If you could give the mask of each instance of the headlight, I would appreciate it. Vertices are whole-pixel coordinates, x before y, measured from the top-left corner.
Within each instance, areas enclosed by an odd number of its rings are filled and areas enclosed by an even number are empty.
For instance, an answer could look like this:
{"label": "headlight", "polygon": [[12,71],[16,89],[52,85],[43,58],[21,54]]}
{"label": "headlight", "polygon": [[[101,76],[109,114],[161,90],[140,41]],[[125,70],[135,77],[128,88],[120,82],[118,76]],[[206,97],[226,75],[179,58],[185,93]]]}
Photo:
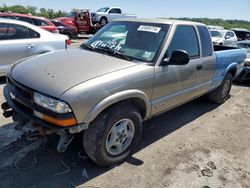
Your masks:
{"label": "headlight", "polygon": [[248,66],[250,66],[250,57],[249,57],[245,59],[245,64]]}
{"label": "headlight", "polygon": [[36,92],[35,92],[33,97],[34,99],[35,104],[36,104],[50,110],[55,112],[58,113],[63,114],[67,113],[72,112],[71,108],[64,102],[62,101],[53,99],[43,95]]}

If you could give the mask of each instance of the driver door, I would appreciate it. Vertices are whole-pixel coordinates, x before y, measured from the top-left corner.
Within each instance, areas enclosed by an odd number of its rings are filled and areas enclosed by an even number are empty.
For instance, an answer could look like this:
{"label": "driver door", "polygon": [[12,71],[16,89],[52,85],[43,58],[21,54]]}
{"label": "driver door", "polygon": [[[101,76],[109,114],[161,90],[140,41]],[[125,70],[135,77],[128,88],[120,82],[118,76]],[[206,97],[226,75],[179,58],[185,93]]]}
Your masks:
{"label": "driver door", "polygon": [[195,28],[192,26],[183,26],[181,25],[176,27],[175,33],[166,53],[165,58],[170,56],[174,50],[184,50],[190,55],[190,60],[188,64],[184,65],[167,65],[155,66],[155,83],[153,91],[152,100],[152,115],[157,114],[172,108],[185,102],[193,98],[198,95],[202,92],[202,88],[197,89],[196,86],[202,82],[202,76],[200,71],[202,68],[202,61],[200,57],[200,52],[198,39]]}

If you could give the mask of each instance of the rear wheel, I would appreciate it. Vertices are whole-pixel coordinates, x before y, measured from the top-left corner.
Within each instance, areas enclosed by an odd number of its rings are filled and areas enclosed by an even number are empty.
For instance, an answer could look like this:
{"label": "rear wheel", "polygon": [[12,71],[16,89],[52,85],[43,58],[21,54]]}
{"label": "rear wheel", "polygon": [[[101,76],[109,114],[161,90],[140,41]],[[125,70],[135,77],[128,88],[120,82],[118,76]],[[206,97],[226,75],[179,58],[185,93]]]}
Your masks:
{"label": "rear wheel", "polygon": [[93,161],[98,164],[104,166],[110,166],[119,163],[123,161],[132,153],[139,142],[141,136],[142,130],[142,119],[140,114],[136,108],[131,105],[124,105],[115,106],[109,110],[103,113],[93,121],[88,129],[84,132],[83,141],[83,145],[86,152]]}
{"label": "rear wheel", "polygon": [[100,21],[101,26],[105,26],[107,23],[107,19],[108,18],[102,17]]}
{"label": "rear wheel", "polygon": [[232,82],[233,78],[231,73],[228,73],[225,77],[221,85],[214,91],[209,94],[209,98],[211,101],[216,103],[219,104],[223,103],[228,99],[232,84]]}

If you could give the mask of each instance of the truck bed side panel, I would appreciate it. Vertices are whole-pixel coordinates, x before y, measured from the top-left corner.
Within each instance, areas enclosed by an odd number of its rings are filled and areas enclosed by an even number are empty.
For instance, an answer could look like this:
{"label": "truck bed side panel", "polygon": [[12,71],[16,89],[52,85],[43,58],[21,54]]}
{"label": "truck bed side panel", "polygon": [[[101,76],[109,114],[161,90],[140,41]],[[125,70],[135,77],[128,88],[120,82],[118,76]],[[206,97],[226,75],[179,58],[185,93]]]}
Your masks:
{"label": "truck bed side panel", "polygon": [[246,51],[243,49],[235,49],[231,50],[215,51],[216,59],[216,69],[213,78],[213,88],[215,88],[219,86],[222,82],[226,74],[231,70],[237,70],[235,77],[243,70],[244,62],[244,60],[246,56]]}

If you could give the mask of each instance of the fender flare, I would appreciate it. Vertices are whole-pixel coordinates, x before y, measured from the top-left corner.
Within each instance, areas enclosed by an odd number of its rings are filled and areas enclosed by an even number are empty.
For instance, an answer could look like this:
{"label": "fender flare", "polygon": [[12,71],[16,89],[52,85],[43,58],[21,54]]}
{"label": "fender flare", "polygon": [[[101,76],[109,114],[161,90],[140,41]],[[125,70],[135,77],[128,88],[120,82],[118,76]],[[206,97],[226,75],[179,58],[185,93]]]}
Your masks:
{"label": "fender flare", "polygon": [[223,76],[223,80],[229,71],[230,72],[232,70],[236,72],[236,74],[231,76],[233,76],[234,79],[237,74],[238,68],[237,69],[238,65],[235,61],[234,63],[231,63],[227,68],[224,75]]}
{"label": "fender flare", "polygon": [[149,117],[151,112],[151,104],[146,94],[143,92],[139,90],[128,90],[120,92],[111,95],[107,97],[101,101],[91,109],[84,119],[84,123],[88,124],[96,118],[101,112],[109,107],[114,104],[125,100],[135,98],[143,100],[145,104],[146,109],[144,110],[146,111],[144,120],[145,119]]}

